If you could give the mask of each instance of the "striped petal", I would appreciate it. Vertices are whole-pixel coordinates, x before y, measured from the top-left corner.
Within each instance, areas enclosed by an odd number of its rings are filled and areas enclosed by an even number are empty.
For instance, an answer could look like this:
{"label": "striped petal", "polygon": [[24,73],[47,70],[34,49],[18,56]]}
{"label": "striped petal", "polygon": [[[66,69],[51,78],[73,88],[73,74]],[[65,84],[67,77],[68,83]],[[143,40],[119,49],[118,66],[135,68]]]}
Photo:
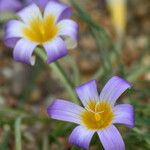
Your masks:
{"label": "striped petal", "polygon": [[97,89],[96,80],[92,80],[88,82],[79,86],[76,88],[76,92],[78,96],[82,102],[85,107],[89,104],[90,100],[95,101],[93,100],[98,101],[99,99],[98,93]]}
{"label": "striped petal", "polygon": [[134,109],[132,105],[128,104],[121,104],[114,107],[114,109],[115,119],[114,117],[113,123],[117,123],[124,124],[131,128],[133,128],[135,123],[134,120]]}
{"label": "striped petal", "polygon": [[106,84],[102,90],[100,96],[100,100],[107,101],[112,105],[114,105],[116,101],[120,96],[123,92],[129,88],[131,88],[131,84],[128,82],[119,77],[115,76],[111,78]]}
{"label": "striped petal", "polygon": [[42,15],[40,10],[38,6],[36,4],[32,4],[28,6],[19,12],[18,11],[18,15],[22,20],[25,24],[29,25],[32,20],[36,18],[38,18],[40,21],[42,19]]}
{"label": "striped petal", "polygon": [[73,131],[70,136],[69,139],[69,143],[72,144],[76,145],[84,149],[88,150],[91,140],[95,132],[96,131],[89,130],[82,126],[77,126]]}
{"label": "striped petal", "polygon": [[84,110],[83,108],[75,104],[64,100],[58,100],[60,99],[56,100],[47,108],[48,115],[52,118],[58,120],[66,121],[75,123],[80,124],[80,118],[81,114]]}
{"label": "striped petal", "polygon": [[65,19],[61,21],[58,23],[59,33],[59,35],[62,36],[67,46],[67,48],[75,48],[77,45],[77,39],[78,29],[78,25],[77,23],[73,21],[68,19]]}
{"label": "striped petal", "polygon": [[125,145],[121,136],[119,132],[115,126],[113,125],[109,126],[108,128],[101,131],[98,131],[98,135],[105,150],[125,150]]}
{"label": "striped petal", "polygon": [[20,1],[16,0],[0,0],[0,12],[4,12],[8,11],[9,12],[14,12],[20,9],[21,9],[22,5]]}
{"label": "striped petal", "polygon": [[72,13],[71,12],[70,8],[69,7],[65,5],[54,1],[50,1],[46,6],[44,13],[44,17],[51,16],[51,15],[55,17],[55,20],[56,22],[61,19],[68,18],[70,17]]}
{"label": "striped petal", "polygon": [[47,58],[47,63],[49,63],[53,62],[62,57],[66,55],[67,55],[67,51],[66,46],[64,42],[60,37],[57,37],[53,40],[43,44],[44,47],[46,51],[48,59]]}
{"label": "striped petal", "polygon": [[17,43],[15,47],[13,52],[13,56],[16,61],[22,62],[28,64],[34,65],[35,61],[35,59],[36,58],[32,57],[32,54],[34,50],[37,45],[37,44],[31,42],[25,39],[20,39]]}

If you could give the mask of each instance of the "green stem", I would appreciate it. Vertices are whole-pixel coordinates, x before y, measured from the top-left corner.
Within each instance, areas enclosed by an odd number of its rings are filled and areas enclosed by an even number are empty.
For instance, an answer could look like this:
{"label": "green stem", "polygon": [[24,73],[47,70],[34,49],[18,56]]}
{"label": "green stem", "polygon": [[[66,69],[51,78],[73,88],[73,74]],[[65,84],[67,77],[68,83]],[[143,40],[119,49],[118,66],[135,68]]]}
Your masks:
{"label": "green stem", "polygon": [[18,117],[16,120],[15,125],[15,140],[16,146],[16,150],[21,150],[22,149],[21,138],[21,123],[22,117]]}
{"label": "green stem", "polygon": [[[109,72],[109,74],[112,74],[112,66],[110,58],[108,53],[108,49],[110,49],[105,45],[110,45],[105,41],[107,40],[103,40],[106,38],[102,36],[106,36],[102,34],[104,33],[100,33],[100,31],[95,29],[96,28],[91,27],[92,31],[92,33],[96,41],[98,49],[100,55],[100,59],[102,60],[103,69],[99,69],[102,70],[106,73]],[[103,42],[100,42],[101,41]],[[99,73],[99,70],[98,71]]]}
{"label": "green stem", "polygon": [[[111,60],[109,55],[108,51],[110,48],[112,44],[109,37],[107,33],[104,29],[103,27],[102,27],[97,23],[93,20],[89,13],[88,13],[74,0],[70,0],[71,4],[73,5],[76,10],[76,16],[77,16],[85,22],[86,22],[89,27],[90,27],[91,31],[92,34],[96,41],[97,47],[99,51],[100,60],[101,60],[103,68],[101,66],[99,71],[98,69],[98,73],[96,71],[96,74],[92,77],[96,77],[95,76],[99,78],[99,76],[98,75],[108,74],[109,71],[109,76],[107,76],[107,79],[113,73]],[[106,76],[104,77],[106,78]]]}
{"label": "green stem", "polygon": [[26,103],[29,98],[31,94],[31,93],[35,87],[36,86],[35,83],[39,75],[39,74],[43,68],[43,63],[39,58],[38,62],[34,67],[29,79],[28,80],[28,81],[25,88],[24,89],[24,90],[20,96],[20,99],[19,104],[22,108],[23,107],[25,103]]}
{"label": "green stem", "polygon": [[48,150],[49,149],[48,146],[49,148],[48,143],[48,137],[47,133],[45,133],[43,139],[43,145],[42,150]]}
{"label": "green stem", "polygon": [[[58,75],[60,80],[63,84],[63,85],[66,89],[70,95],[70,98],[71,96],[73,102],[78,103],[79,103],[79,102],[76,96],[74,91],[72,82],[67,78],[67,76],[64,71],[59,64],[60,63],[55,62],[54,63],[48,64],[48,67],[54,71],[56,75]],[[44,53],[43,49],[39,48],[36,49],[36,54],[41,58],[44,63],[45,63],[47,58],[45,53]]]}
{"label": "green stem", "polygon": [[132,81],[132,82],[137,80],[137,78],[147,71],[149,71],[150,69],[150,68],[149,64],[144,66],[140,65],[142,66],[137,66],[135,69],[131,70],[129,74],[126,74],[126,78],[128,81]]}
{"label": "green stem", "polygon": [[[17,110],[16,108],[14,109],[8,108],[4,107],[6,108],[0,108],[0,114],[1,124],[9,124],[13,122],[14,122],[15,118],[20,115],[24,117],[23,122],[28,124],[32,124],[38,121],[38,122],[49,123],[51,122],[49,118],[44,116],[39,115],[37,116],[38,115],[33,115],[30,113],[25,112],[21,110]],[[10,119],[5,119],[8,117]]]}
{"label": "green stem", "polygon": [[70,57],[68,57],[66,61],[66,63],[72,64],[73,76],[72,76],[74,80],[73,82],[75,86],[79,85],[80,83],[80,74],[78,66],[74,58]]}

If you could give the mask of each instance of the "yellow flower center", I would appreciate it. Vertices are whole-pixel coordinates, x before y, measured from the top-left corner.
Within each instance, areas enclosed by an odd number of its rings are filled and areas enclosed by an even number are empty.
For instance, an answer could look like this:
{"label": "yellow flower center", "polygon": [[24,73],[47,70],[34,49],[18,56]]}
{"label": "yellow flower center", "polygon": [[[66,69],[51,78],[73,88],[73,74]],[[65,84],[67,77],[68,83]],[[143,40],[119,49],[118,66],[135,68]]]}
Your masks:
{"label": "yellow flower center", "polygon": [[82,113],[81,118],[83,125],[85,125],[88,129],[93,130],[98,130],[103,129],[110,125],[112,122],[114,115],[113,111],[111,107],[107,102],[103,101],[102,101],[98,103],[97,103],[94,101],[90,101],[90,102],[87,107],[87,110]]}
{"label": "yellow flower center", "polygon": [[23,28],[23,33],[25,37],[29,40],[33,41],[34,42],[43,43],[53,39],[57,34],[58,32],[58,27],[55,23],[55,18],[52,16],[48,16],[42,19],[38,18],[38,17],[34,19],[31,20],[29,24],[28,26],[27,24],[27,26]]}

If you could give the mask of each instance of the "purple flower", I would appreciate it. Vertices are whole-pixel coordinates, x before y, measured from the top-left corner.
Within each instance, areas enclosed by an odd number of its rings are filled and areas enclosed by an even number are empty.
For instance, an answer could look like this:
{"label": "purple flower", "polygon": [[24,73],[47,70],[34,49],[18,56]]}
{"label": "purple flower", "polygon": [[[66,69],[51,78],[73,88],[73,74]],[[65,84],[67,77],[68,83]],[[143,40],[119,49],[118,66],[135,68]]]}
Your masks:
{"label": "purple flower", "polygon": [[47,110],[50,117],[54,119],[71,122],[78,124],[78,126],[74,129],[69,138],[69,143],[76,145],[84,149],[88,149],[91,139],[95,132],[97,133],[100,139],[105,150],[125,150],[125,146],[122,138],[118,130],[113,124],[117,123],[124,124],[130,128],[134,128],[134,110],[131,104],[123,104],[115,105],[116,101],[123,92],[127,89],[131,87],[131,84],[117,76],[113,76],[107,83],[104,87],[99,95],[97,91],[96,81],[94,80],[88,82],[76,88],[76,92],[78,96],[82,102],[84,108],[73,103],[63,100],[56,100],[49,106]]}
{"label": "purple flower", "polygon": [[16,0],[0,0],[0,12],[8,12],[6,11],[12,12],[16,11],[20,9],[21,9],[22,5],[22,3],[20,1]]}
{"label": "purple flower", "polygon": [[26,0],[26,3],[29,4],[34,3],[41,7],[41,8],[45,8],[45,7],[49,1],[52,1],[59,2],[59,0]]}
{"label": "purple flower", "polygon": [[25,1],[19,0],[0,0],[0,12],[15,12],[28,5],[32,3],[34,3],[38,5],[39,7],[44,9],[44,8],[49,1],[54,1],[59,2],[59,0],[23,0]]}
{"label": "purple flower", "polygon": [[12,20],[7,23],[6,28],[5,42],[7,46],[14,48],[13,56],[16,61],[19,61],[25,63],[34,65],[35,61],[34,57],[32,57],[32,55],[34,50],[38,45],[43,46],[47,54],[47,63],[50,63],[66,55],[67,55],[67,49],[76,47],[77,43],[77,35],[78,27],[77,23],[70,19],[69,19],[71,15],[71,11],[69,7],[63,4],[53,1],[49,1],[51,2],[48,2],[43,13],[41,12],[39,8],[36,4],[32,4],[20,11],[18,14],[21,20]]}

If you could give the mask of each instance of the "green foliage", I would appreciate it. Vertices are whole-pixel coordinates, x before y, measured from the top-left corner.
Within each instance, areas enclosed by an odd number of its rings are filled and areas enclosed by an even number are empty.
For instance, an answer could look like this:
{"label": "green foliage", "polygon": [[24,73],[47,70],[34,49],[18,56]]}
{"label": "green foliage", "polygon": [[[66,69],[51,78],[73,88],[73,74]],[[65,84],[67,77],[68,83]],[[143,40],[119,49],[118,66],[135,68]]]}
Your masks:
{"label": "green foliage", "polygon": [[[128,80],[132,82],[134,86],[132,90],[128,91],[128,96],[130,97],[125,97],[124,100],[134,105],[135,111],[135,117],[136,127],[133,129],[120,128],[122,134],[125,141],[127,150],[150,150],[150,135],[149,131],[150,121],[150,107],[149,103],[150,89],[150,81],[139,81],[139,77],[140,77],[144,74],[149,73],[150,69],[150,64],[143,66],[142,60],[148,55],[150,46],[150,42],[146,45],[145,49],[141,51],[140,58],[133,63],[132,63],[130,67],[125,64],[121,59],[122,51],[121,51],[123,46],[124,38],[114,41],[110,37],[104,28],[93,19],[90,15],[90,13],[81,6],[80,6],[78,2],[74,0],[70,0],[72,6],[75,10],[74,14],[76,18],[87,25],[93,38],[96,43],[97,53],[99,57],[101,65],[97,70],[91,77],[91,79],[96,79],[101,82],[101,86],[112,76],[117,74]],[[46,58],[45,53],[38,50],[41,48],[37,48],[36,53],[41,59],[36,65],[31,75],[29,82],[22,95],[20,95],[20,99],[19,103],[15,109],[4,107],[6,108],[0,108],[0,126],[3,130],[3,134],[2,139],[0,142],[0,150],[9,150],[11,138],[13,132],[16,142],[16,150],[21,150],[22,147],[21,144],[26,144],[24,132],[21,132],[21,126],[24,125],[31,126],[37,123],[42,124],[44,129],[44,135],[40,131],[40,135],[37,139],[38,141],[42,141],[42,144],[38,142],[39,146],[39,149],[45,150],[52,149],[52,145],[55,144],[59,147],[60,150],[65,150],[70,148],[72,150],[80,150],[80,148],[73,146],[67,145],[66,143],[68,137],[75,125],[68,123],[61,122],[57,121],[51,121],[47,116],[35,114],[31,112],[26,111],[24,104],[28,102],[28,98],[35,86],[35,81],[42,70],[44,68],[42,62],[43,60],[45,62]],[[58,62],[48,65],[47,70],[52,70],[56,76],[59,76],[67,91],[66,92],[74,102],[78,103],[78,99],[73,91],[75,86],[82,82],[81,75],[79,71],[79,67],[75,59],[69,58],[65,61],[75,65],[72,66],[73,74],[73,79],[62,69],[60,63]],[[92,149],[103,149],[101,144],[98,139],[99,138],[95,135],[91,143],[91,147],[95,147]],[[12,15],[8,14],[10,15],[5,18],[0,19],[0,23],[10,17],[11,19]],[[66,139],[62,143],[60,138]],[[113,65],[114,61],[116,64],[115,69]],[[149,41],[150,37],[147,34],[147,38]],[[13,126],[15,130],[10,130]],[[64,143],[66,144],[64,147]]]}

